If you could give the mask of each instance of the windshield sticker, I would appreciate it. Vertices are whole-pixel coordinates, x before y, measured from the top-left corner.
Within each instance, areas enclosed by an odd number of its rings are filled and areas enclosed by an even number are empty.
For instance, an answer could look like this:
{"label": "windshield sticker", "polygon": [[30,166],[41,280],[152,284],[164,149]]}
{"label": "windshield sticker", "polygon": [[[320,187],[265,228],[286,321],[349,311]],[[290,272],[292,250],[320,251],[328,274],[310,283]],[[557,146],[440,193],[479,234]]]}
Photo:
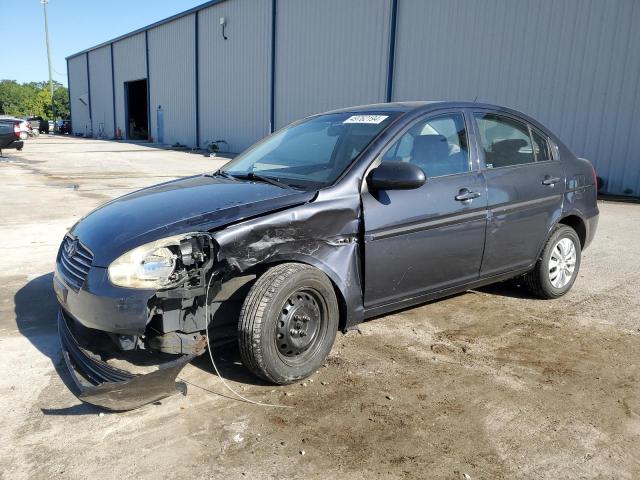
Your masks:
{"label": "windshield sticker", "polygon": [[353,115],[343,122],[345,124],[355,123],[364,124],[379,124],[383,121],[389,117],[385,115]]}

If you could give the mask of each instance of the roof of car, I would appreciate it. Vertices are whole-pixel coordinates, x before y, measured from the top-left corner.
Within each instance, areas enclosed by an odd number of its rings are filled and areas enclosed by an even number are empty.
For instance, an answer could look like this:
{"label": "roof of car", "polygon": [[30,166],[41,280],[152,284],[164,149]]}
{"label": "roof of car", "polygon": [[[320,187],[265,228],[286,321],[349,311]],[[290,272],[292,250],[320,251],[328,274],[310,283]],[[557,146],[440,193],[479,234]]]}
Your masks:
{"label": "roof of car", "polygon": [[338,109],[332,111],[327,113],[352,112],[369,112],[373,111],[380,112],[407,112],[430,106],[437,106],[441,108],[488,108],[498,110],[508,111],[510,109],[496,105],[482,103],[462,101],[408,101],[404,102],[381,103],[362,105]]}

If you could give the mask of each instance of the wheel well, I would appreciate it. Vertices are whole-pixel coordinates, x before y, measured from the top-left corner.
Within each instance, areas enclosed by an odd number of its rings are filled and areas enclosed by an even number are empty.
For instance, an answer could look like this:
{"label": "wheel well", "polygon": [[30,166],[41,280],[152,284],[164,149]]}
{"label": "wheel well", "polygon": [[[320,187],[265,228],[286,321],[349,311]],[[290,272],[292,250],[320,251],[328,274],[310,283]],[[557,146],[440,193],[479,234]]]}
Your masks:
{"label": "wheel well", "polygon": [[558,224],[563,224],[568,226],[572,228],[577,234],[580,240],[581,247],[584,247],[586,239],[586,227],[582,219],[576,215],[571,215],[561,219]]}

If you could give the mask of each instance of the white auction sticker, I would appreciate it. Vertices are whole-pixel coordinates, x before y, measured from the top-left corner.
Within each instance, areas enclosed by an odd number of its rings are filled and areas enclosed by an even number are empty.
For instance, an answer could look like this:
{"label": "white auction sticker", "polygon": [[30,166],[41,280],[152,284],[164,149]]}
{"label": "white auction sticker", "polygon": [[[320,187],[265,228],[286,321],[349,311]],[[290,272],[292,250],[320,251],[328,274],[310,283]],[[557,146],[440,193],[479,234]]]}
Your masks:
{"label": "white auction sticker", "polygon": [[371,124],[379,124],[383,121],[389,117],[385,115],[353,115],[347,119],[342,123],[347,124],[352,123]]}

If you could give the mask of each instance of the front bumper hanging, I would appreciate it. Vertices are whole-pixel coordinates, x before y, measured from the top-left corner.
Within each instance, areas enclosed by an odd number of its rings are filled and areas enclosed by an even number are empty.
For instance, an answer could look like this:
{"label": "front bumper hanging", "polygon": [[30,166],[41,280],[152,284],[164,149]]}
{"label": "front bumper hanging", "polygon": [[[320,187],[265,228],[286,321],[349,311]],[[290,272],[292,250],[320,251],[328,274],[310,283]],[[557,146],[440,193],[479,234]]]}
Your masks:
{"label": "front bumper hanging", "polygon": [[186,396],[187,388],[185,382],[175,381],[178,374],[196,355],[185,355],[175,360],[161,364],[158,369],[147,374],[135,374],[116,368],[97,358],[80,345],[69,328],[64,312],[60,309],[58,313],[58,327],[63,356],[68,368],[75,383],[80,392],[78,398],[84,402],[98,406],[108,410],[120,411],[131,410],[167,397],[179,392]]}

